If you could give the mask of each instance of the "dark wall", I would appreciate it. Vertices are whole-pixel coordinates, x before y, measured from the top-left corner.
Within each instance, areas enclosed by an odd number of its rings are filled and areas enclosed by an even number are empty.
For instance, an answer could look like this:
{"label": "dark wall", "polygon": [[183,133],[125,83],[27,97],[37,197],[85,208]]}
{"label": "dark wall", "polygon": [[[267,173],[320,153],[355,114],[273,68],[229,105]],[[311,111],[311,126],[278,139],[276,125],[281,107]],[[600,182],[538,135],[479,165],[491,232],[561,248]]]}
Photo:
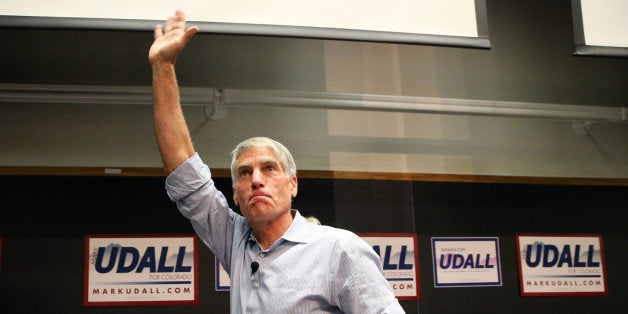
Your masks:
{"label": "dark wall", "polygon": [[[299,196],[293,204],[306,216],[315,215],[325,224],[345,228],[355,232],[416,232],[419,237],[419,253],[421,302],[403,301],[402,305],[408,313],[482,313],[504,308],[513,313],[551,313],[594,312],[618,313],[625,308],[628,292],[621,287],[628,276],[622,262],[627,257],[624,249],[627,238],[622,206],[628,187],[527,185],[308,179],[299,179]],[[171,313],[229,313],[229,293],[214,291],[214,257],[204,245],[199,251],[200,293],[199,305],[194,306],[100,307],[83,308],[84,235],[90,233],[118,233],[133,234],[194,232],[189,224],[166,197],[162,178],[141,177],[0,176],[0,197],[3,203],[0,215],[0,235],[4,236],[0,274],[0,312],[5,313]],[[610,294],[602,297],[562,297],[520,298],[519,293],[515,240],[516,232],[583,233],[602,233],[604,242]],[[461,288],[434,288],[429,240],[434,236],[499,236],[503,283],[503,287]],[[229,178],[216,178],[217,184],[231,200]]]}
{"label": "dark wall", "polygon": [[[628,291],[624,288],[628,275],[624,265],[627,255],[625,248],[628,243],[627,221],[625,213],[625,203],[628,187],[494,184],[413,182],[416,228],[419,235],[419,251],[422,297],[420,304],[421,313],[491,313],[498,309],[506,309],[510,313],[623,313],[628,305]],[[597,233],[602,234],[608,280],[608,296],[565,297],[520,297],[519,278],[515,233]],[[434,283],[431,259],[430,238],[439,236],[497,236],[499,239],[503,287],[461,288],[434,288]]]}
{"label": "dark wall", "polygon": [[[0,223],[0,234],[5,238],[2,254],[0,313],[65,313],[98,312],[121,313],[129,312],[162,313],[178,312],[185,313],[199,313],[200,307],[178,306],[174,308],[168,306],[149,308],[83,308],[84,236],[90,233],[107,234],[194,233],[188,221],[181,216],[173,203],[169,201],[165,193],[163,178],[28,176],[23,177],[5,176],[0,178],[0,197],[3,201]],[[205,248],[200,250],[199,271],[204,276],[213,276],[213,255]],[[199,288],[203,291],[209,291],[214,281],[206,277],[202,277]],[[201,293],[201,303],[207,314],[210,307],[207,293]],[[211,299],[222,302],[221,308],[228,307],[228,297],[217,294]]]}

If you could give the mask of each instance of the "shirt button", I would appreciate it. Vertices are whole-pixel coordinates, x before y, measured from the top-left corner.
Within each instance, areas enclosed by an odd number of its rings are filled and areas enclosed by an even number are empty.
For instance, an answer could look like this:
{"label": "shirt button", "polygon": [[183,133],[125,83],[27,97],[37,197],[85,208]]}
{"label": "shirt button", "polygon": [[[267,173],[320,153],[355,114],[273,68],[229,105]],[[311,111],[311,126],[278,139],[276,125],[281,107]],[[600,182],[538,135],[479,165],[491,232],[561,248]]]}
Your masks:
{"label": "shirt button", "polygon": [[262,258],[266,256],[266,253],[262,252],[260,252],[259,254],[259,258],[260,257]]}
{"label": "shirt button", "polygon": [[254,282],[253,284],[254,288],[259,288],[259,282]]}

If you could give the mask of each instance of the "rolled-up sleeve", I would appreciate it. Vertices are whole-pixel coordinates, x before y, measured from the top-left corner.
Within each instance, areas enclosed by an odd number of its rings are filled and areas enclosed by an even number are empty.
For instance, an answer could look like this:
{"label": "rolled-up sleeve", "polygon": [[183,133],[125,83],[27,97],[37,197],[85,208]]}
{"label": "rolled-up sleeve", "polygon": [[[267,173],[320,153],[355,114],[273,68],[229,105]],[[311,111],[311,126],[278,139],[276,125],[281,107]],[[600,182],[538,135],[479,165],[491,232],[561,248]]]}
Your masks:
{"label": "rolled-up sleeve", "polygon": [[231,210],[223,194],[217,190],[211,176],[210,168],[203,163],[200,156],[196,153],[173,171],[166,179],[166,190],[170,199],[175,202],[182,215],[191,221],[192,226],[201,239],[226,267],[230,263],[229,258],[231,251],[231,244],[233,240],[233,226],[236,213]]}
{"label": "rolled-up sleeve", "polygon": [[202,161],[197,153],[195,154],[173,171],[166,179],[166,187],[168,195],[175,202],[199,189],[203,185],[212,177],[209,168]]}
{"label": "rolled-up sleeve", "polygon": [[[200,190],[209,183],[213,186],[213,182],[211,182],[211,173],[208,166],[204,164],[197,153],[195,154],[173,171],[166,179],[166,190],[170,199],[179,205],[180,201],[186,204],[194,205],[196,202],[200,202],[205,195],[193,196]],[[189,208],[180,208],[183,215],[189,218],[185,213],[191,209]],[[192,199],[187,199],[191,196]]]}

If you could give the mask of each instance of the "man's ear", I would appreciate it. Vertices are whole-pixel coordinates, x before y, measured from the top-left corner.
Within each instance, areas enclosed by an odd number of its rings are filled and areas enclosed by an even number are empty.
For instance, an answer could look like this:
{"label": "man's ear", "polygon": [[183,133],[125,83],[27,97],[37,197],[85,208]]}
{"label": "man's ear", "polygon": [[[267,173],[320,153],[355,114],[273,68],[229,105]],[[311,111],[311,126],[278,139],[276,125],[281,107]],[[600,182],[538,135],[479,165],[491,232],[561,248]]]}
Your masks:
{"label": "man's ear", "polygon": [[296,176],[292,176],[290,179],[289,183],[291,191],[291,195],[293,199],[294,198],[297,196],[298,188],[298,180]]}
{"label": "man's ear", "polygon": [[235,205],[239,207],[239,205],[237,199],[235,188],[235,186],[232,186],[233,192],[233,198]]}

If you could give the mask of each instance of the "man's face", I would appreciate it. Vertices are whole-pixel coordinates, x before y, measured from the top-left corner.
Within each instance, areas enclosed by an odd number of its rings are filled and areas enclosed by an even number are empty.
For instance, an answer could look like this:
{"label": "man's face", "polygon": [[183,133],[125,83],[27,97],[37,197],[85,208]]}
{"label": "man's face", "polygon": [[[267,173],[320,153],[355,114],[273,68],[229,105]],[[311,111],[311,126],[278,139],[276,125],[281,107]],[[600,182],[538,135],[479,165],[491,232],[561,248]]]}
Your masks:
{"label": "man's face", "polygon": [[297,180],[296,176],[288,177],[285,172],[278,157],[270,149],[256,149],[245,150],[238,158],[236,162],[236,181],[233,186],[234,192],[234,201],[240,208],[242,215],[248,218],[251,222],[268,221],[272,221],[283,214],[290,213],[292,197],[296,196],[297,190]]}

